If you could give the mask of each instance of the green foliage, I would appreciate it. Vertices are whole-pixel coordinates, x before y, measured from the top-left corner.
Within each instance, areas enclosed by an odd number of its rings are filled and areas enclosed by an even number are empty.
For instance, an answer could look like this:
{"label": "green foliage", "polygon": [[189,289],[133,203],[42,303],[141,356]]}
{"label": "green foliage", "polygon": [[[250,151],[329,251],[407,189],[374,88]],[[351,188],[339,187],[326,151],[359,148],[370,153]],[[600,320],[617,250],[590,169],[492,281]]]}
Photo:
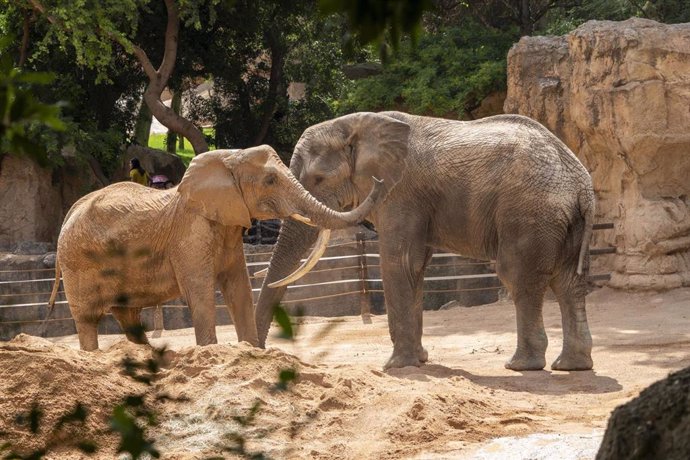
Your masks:
{"label": "green foliage", "polygon": [[538,31],[539,34],[560,35],[568,33],[589,20],[604,20],[621,21],[634,17],[643,17],[670,24],[675,23],[690,22],[690,9],[686,0],[658,0],[645,2],[630,0],[583,0],[575,3],[567,2],[562,5],[557,5],[547,13]]}
{"label": "green foliage", "polygon": [[462,27],[442,27],[438,32],[423,36],[416,48],[409,42],[404,43],[400,53],[385,66],[382,74],[356,81],[341,107],[341,111],[401,109],[412,113],[459,118],[467,118],[470,111],[477,107],[483,98],[491,92],[505,87],[505,56],[513,41],[514,34],[486,28],[476,23],[467,21]]}
{"label": "green foliage", "polygon": [[49,19],[51,24],[37,47],[38,56],[49,56],[54,44],[58,44],[60,48],[73,50],[74,56],[74,63],[78,66],[94,69],[96,73],[96,82],[111,82],[109,73],[115,54],[115,42],[120,43],[127,51],[132,52],[132,44],[130,37],[137,32],[139,9],[147,4],[149,0],[82,0],[77,4],[55,0],[42,0],[45,19]]}
{"label": "green foliage", "polygon": [[384,60],[387,56],[384,39],[387,35],[394,50],[398,49],[403,34],[409,34],[413,43],[416,41],[421,31],[421,21],[423,14],[433,8],[433,2],[429,0],[402,1],[398,0],[319,0],[319,7],[323,14],[343,13],[348,19],[349,31],[346,36],[347,45],[351,47],[355,36],[364,44],[375,43],[381,51],[381,55]]}
{"label": "green foliage", "polygon": [[[192,97],[188,115],[194,122],[211,121],[216,127],[215,141],[218,148],[243,148],[260,143],[268,143],[281,152],[291,152],[295,142],[306,127],[335,116],[334,107],[347,82],[341,70],[345,60],[341,45],[341,38],[346,26],[340,17],[321,19],[310,0],[300,0],[295,2],[238,0],[231,11],[219,10],[217,24],[224,24],[208,36],[208,45],[201,53],[206,71],[213,76],[213,91],[209,99]],[[287,97],[288,87],[293,82],[307,84],[303,97],[291,100]],[[289,153],[283,157],[289,159]]]}
{"label": "green foliage", "polygon": [[60,109],[59,104],[42,104],[34,95],[33,89],[37,86],[50,84],[54,79],[53,75],[43,72],[26,72],[15,67],[10,52],[10,46],[13,42],[13,37],[4,34],[0,39],[0,152],[5,153],[25,154],[32,157],[43,165],[47,165],[47,151],[45,146],[33,140],[30,132],[32,128],[39,126],[45,126],[55,131],[64,129],[65,125],[59,117]]}

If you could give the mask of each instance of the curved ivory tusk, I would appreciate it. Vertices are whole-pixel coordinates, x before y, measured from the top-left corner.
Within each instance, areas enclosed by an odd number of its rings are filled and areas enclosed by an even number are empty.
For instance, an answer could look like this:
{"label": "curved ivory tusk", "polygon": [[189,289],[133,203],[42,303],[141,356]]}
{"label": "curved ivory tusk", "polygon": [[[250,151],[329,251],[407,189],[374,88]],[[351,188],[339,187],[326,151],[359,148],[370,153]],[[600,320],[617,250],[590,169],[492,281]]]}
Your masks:
{"label": "curved ivory tusk", "polygon": [[308,273],[316,264],[325,251],[330,238],[331,230],[329,229],[321,229],[318,238],[310,255],[300,267],[295,271],[293,273],[278,281],[268,284],[269,288],[275,288],[287,285],[299,279]]}
{"label": "curved ivory tusk", "polygon": [[301,215],[297,213],[294,213],[290,215],[291,218],[295,220],[311,226],[315,226],[317,225],[312,222],[312,220],[307,217]]}
{"label": "curved ivory tusk", "polygon": [[261,270],[255,272],[253,275],[256,278],[264,278],[266,275],[268,271],[268,267]]}

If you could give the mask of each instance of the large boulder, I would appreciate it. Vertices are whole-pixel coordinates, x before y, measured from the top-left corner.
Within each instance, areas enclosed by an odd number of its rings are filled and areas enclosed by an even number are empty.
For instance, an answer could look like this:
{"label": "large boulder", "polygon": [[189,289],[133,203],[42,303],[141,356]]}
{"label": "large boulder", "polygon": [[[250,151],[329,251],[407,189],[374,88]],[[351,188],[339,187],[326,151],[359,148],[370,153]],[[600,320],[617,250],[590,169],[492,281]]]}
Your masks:
{"label": "large boulder", "polygon": [[185,171],[185,166],[179,156],[171,154],[161,150],[144,147],[136,145],[130,145],[123,156],[121,166],[115,173],[113,178],[113,182],[129,180],[129,161],[133,158],[138,158],[142,167],[151,175],[166,175],[176,186],[181,180]]}
{"label": "large boulder", "polygon": [[675,373],[643,390],[637,398],[615,409],[611,416],[596,459],[601,460],[634,459],[646,459],[685,460],[690,458],[690,367]]}
{"label": "large boulder", "polygon": [[690,285],[690,129],[690,24],[667,25],[644,19],[631,19],[623,22],[589,21],[565,37],[523,37],[508,53],[508,94],[504,107],[505,113],[519,113],[540,121],[564,141],[581,159],[592,175],[597,196],[597,221],[614,221],[615,229],[595,233],[594,245],[616,244],[617,252],[614,256],[596,258],[594,268],[612,270],[611,287],[638,289],[665,289]]}

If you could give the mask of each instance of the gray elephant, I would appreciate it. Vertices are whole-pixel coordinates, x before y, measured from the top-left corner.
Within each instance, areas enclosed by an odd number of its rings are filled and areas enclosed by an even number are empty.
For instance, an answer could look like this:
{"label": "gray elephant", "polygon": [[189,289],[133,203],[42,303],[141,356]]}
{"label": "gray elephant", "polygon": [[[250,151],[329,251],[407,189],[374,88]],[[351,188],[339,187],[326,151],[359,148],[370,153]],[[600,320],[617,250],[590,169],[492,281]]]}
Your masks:
{"label": "gray elephant", "polygon": [[88,194],[75,203],[67,214],[59,236],[57,248],[56,281],[50,303],[54,303],[59,278],[62,271],[66,297],[77,328],[81,349],[88,350],[98,349],[97,324],[103,314],[110,310],[127,334],[128,340],[139,342],[147,340],[129,332],[133,326],[140,325],[140,309],[180,297],[185,298],[191,310],[197,345],[216,344],[215,287],[219,286],[232,316],[239,340],[258,345],[250,284],[245,263],[242,241],[243,227],[250,227],[250,218],[262,219],[290,217],[326,228],[346,227],[360,221],[372,208],[380,195],[381,184],[377,182],[367,200],[357,209],[344,213],[335,212],[319,202],[304,189],[268,145],[239,151],[215,150],[196,156],[192,161],[179,186],[168,190],[158,190],[131,183],[118,183]]}
{"label": "gray elephant", "polygon": [[[467,122],[424,117],[395,112],[354,113],[307,128],[296,146],[289,168],[311,194],[335,209],[346,209],[364,199],[368,176],[384,177],[386,200],[367,218],[375,225],[380,237],[380,260],[393,353],[385,367],[417,366],[428,359],[422,344],[422,296],[424,272],[434,248],[475,258],[496,261],[496,272],[514,300],[517,314],[517,350],[505,366],[516,371],[543,369],[547,343],[542,314],[543,295],[550,285],[560,304],[564,338],[562,351],[551,367],[560,370],[584,370],[592,367],[590,334],[586,318],[585,303],[588,250],[594,215],[594,195],[590,175],[572,152],[541,124],[523,116],[503,115]],[[263,347],[271,319],[271,308],[284,295],[285,285],[296,277],[287,275],[316,238],[316,231],[296,222],[286,222],[281,232],[256,307],[259,342]],[[402,172],[388,166],[406,155],[407,168]]]}

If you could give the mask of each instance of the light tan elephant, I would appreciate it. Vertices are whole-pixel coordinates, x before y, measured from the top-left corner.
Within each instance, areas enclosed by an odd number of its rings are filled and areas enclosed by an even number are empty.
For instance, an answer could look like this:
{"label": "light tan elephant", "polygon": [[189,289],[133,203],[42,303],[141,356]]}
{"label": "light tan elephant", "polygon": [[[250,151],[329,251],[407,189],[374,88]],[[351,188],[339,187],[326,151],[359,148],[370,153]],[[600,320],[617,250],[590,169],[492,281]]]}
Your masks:
{"label": "light tan elephant", "polygon": [[[371,210],[380,196],[381,183],[376,180],[370,196],[358,207],[350,212],[338,213],[326,207],[310,195],[293,176],[270,146],[261,146],[243,150],[216,150],[199,155],[193,159],[179,186],[168,190],[156,190],[132,183],[118,183],[89,194],[77,201],[67,214],[58,240],[55,284],[50,304],[54,303],[59,277],[62,270],[66,297],[77,328],[81,349],[88,350],[98,349],[97,326],[100,319],[109,309],[125,331],[141,324],[140,309],[183,296],[190,308],[198,346],[217,343],[215,328],[216,321],[215,288],[220,288],[234,322],[239,340],[258,344],[250,284],[244,258],[242,239],[243,228],[250,227],[250,219],[291,218],[325,228],[341,228],[360,222]],[[147,340],[127,332],[128,339],[135,342]]]}

